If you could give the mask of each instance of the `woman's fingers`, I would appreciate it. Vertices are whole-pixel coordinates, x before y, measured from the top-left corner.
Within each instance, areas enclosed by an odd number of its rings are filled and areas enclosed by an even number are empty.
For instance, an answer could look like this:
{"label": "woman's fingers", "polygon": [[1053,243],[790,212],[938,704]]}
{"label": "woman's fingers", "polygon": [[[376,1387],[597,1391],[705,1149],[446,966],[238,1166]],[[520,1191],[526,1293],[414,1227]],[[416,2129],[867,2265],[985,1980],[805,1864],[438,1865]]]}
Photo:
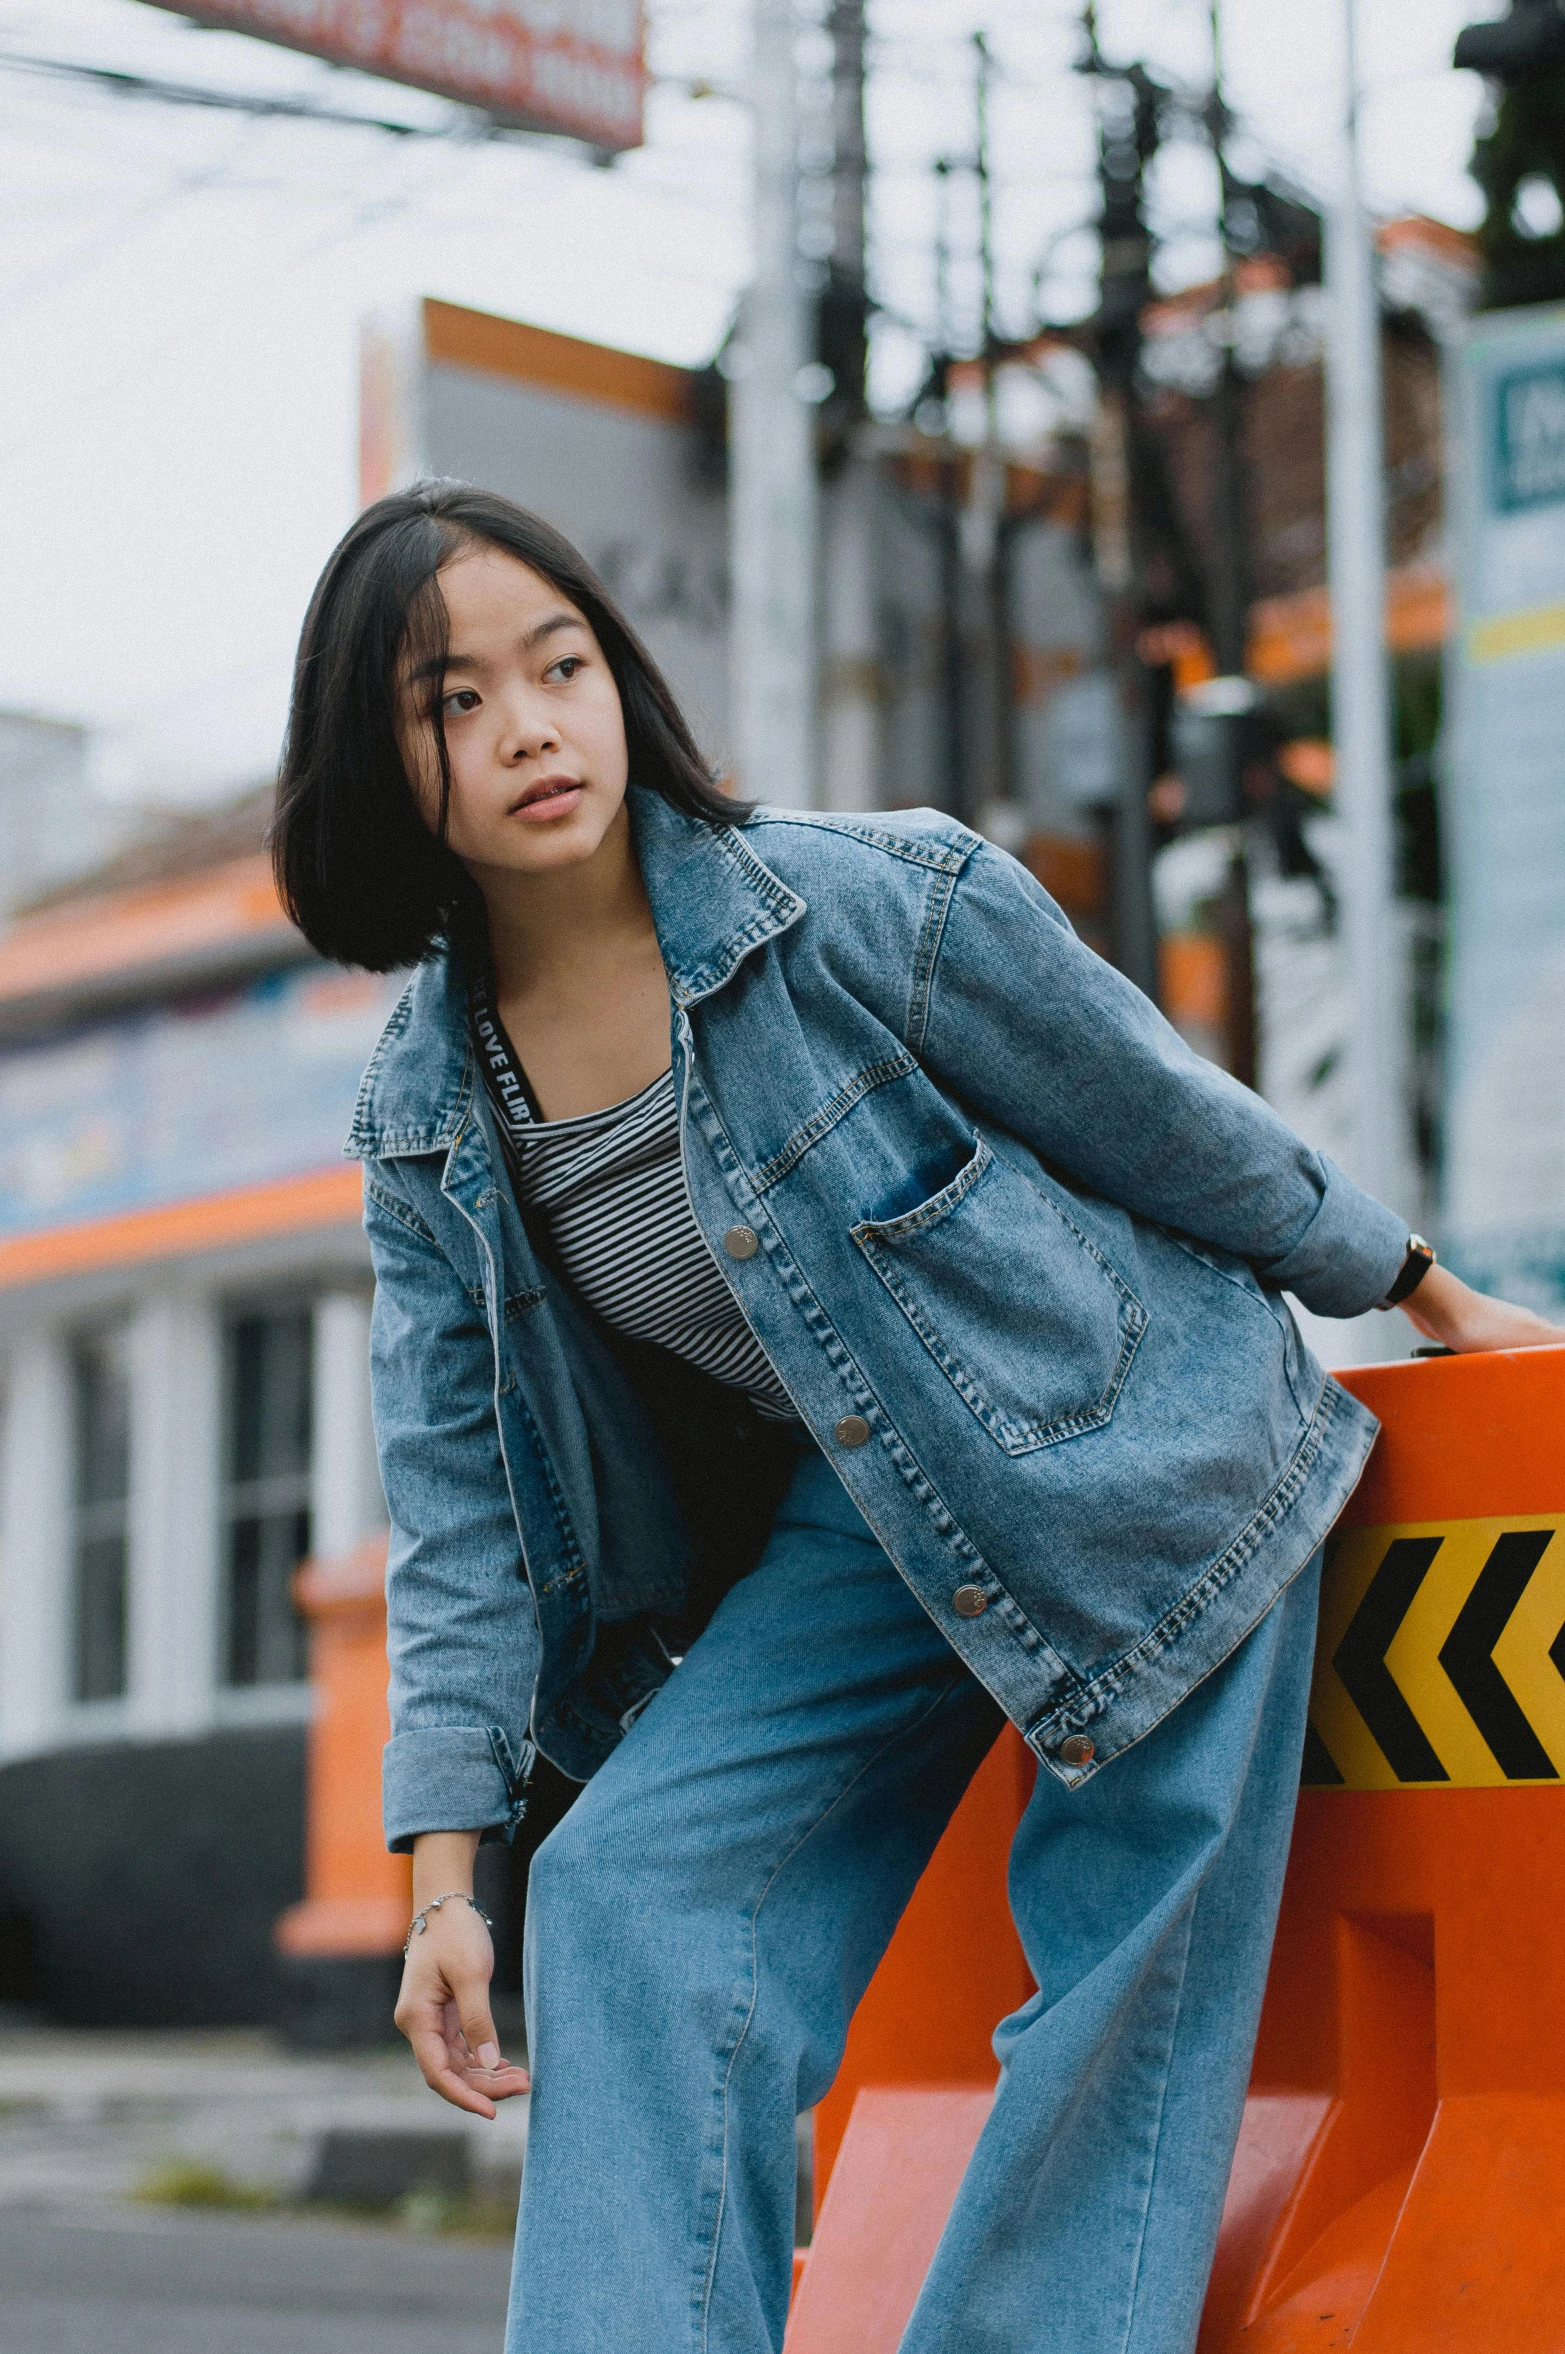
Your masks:
{"label": "woman's fingers", "polygon": [[453,2106],[490,2119],[497,2114],[493,2100],[469,2082],[454,2058],[446,2031],[443,2003],[423,2001],[414,2005],[398,2004],[397,2025],[408,2041],[425,2082]]}
{"label": "woman's fingers", "polygon": [[[499,2065],[501,2056],[490,2007],[488,1978],[481,1979],[467,1978],[455,1990],[454,2011],[458,2028],[468,2053],[479,2068],[490,2072]],[[448,2033],[452,2023],[448,2019]]]}
{"label": "woman's fingers", "polygon": [[496,2102],[528,2090],[528,2074],[503,2060],[493,2023],[489,1992],[494,1957],[487,1933],[475,1913],[454,1908],[450,1922],[437,1914],[430,1928],[412,1940],[394,2019],[409,2043],[426,2083],[454,2106],[492,2120]]}
{"label": "woman's fingers", "polygon": [[504,2059],[500,2052],[485,1988],[484,1997],[475,2014],[471,2009],[464,2015],[460,2002],[455,1999],[446,2005],[444,2027],[450,2063],[467,2081],[494,2100],[512,2097],[531,2088],[529,2073]]}

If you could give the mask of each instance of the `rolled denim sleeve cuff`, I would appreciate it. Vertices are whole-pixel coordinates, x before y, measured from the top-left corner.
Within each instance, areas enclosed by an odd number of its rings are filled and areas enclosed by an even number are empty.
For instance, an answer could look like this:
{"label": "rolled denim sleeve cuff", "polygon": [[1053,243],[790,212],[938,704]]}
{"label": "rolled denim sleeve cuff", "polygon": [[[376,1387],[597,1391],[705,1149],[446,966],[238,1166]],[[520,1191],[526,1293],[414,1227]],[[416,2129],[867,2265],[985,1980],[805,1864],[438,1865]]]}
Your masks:
{"label": "rolled denim sleeve cuff", "polygon": [[383,1811],[386,1846],[393,1852],[408,1852],[419,1833],[443,1830],[477,1830],[487,1839],[511,1839],[524,1814],[534,1753],[531,1742],[522,1741],[520,1752],[500,1727],[456,1726],[415,1729],[396,1734],[383,1750]]}
{"label": "rolled denim sleeve cuff", "polygon": [[1267,1287],[1292,1292],[1311,1313],[1332,1318],[1351,1318],[1377,1306],[1391,1287],[1406,1258],[1409,1234],[1407,1221],[1364,1192],[1322,1156],[1327,1182],[1319,1207],[1300,1240],[1281,1260],[1268,1263],[1262,1271]]}

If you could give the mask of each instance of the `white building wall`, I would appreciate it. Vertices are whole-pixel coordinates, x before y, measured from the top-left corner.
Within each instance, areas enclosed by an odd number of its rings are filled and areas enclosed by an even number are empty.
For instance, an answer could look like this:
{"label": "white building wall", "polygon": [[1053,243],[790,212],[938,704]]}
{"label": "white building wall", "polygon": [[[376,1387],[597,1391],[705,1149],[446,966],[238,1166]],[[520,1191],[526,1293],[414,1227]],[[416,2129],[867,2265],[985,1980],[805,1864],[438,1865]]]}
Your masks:
{"label": "white building wall", "polygon": [[50,1746],[57,1738],[68,1692],[72,1401],[68,1350],[63,1336],[45,1327],[26,1335],[11,1353],[6,1382],[4,1434],[0,1449],[0,1758]]}
{"label": "white building wall", "polygon": [[[127,1595],[127,1691],[124,1698],[81,1703],[72,1700],[73,1495],[75,1479],[71,1340],[102,1308],[86,1301],[14,1326],[0,1393],[0,1761],[98,1739],[164,1740],[194,1737],[227,1725],[296,1720],[310,1705],[306,1685],[227,1688],[222,1682],[223,1606],[222,1487],[226,1446],[223,1331],[229,1300],[254,1296],[244,1266],[228,1263],[222,1284],[161,1270],[130,1305],[132,1367]],[[315,1285],[311,1490],[311,1547],[319,1558],[345,1551],[385,1524],[375,1456],[368,1369],[370,1296],[364,1282],[272,1265],[268,1279],[285,1287]]]}
{"label": "white building wall", "polygon": [[151,1294],[138,1305],[132,1326],[131,1479],[128,1579],[128,1728],[145,1737],[187,1736],[207,1729],[214,1718],[218,1648],[218,1521],[222,1370],[220,1314],[212,1299],[182,1289]]}
{"label": "white building wall", "polygon": [[328,1291],[320,1296],[315,1305],[311,1508],[311,1538],[314,1555],[322,1560],[346,1551],[384,1525],[386,1516],[376,1463],[369,1378],[370,1298],[361,1291]]}

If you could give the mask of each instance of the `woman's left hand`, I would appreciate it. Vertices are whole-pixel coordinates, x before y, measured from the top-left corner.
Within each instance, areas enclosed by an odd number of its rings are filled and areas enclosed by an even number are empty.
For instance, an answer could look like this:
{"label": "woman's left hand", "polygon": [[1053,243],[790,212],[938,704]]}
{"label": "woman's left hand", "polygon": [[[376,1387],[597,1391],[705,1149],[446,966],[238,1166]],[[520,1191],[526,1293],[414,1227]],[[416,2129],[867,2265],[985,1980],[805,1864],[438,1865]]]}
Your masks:
{"label": "woman's left hand", "polygon": [[1547,1346],[1565,1346],[1565,1332],[1531,1311],[1474,1291],[1443,1266],[1433,1265],[1403,1305],[1403,1311],[1419,1332],[1458,1353],[1509,1350]]}

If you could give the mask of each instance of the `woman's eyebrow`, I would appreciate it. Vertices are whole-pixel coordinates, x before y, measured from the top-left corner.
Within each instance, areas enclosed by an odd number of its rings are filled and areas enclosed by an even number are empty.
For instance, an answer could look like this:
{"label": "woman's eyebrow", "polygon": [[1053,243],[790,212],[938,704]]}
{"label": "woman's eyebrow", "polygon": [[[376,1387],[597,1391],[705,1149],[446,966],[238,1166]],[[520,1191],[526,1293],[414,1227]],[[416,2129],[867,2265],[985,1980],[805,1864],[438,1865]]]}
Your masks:
{"label": "woman's eyebrow", "polygon": [[419,664],[409,674],[409,684],[418,685],[439,679],[449,669],[475,667],[471,659],[458,654],[436,654]]}
{"label": "woman's eyebrow", "polygon": [[524,649],[530,650],[550,635],[566,629],[587,627],[586,623],[578,613],[559,611],[545,617],[526,633],[521,641]]}
{"label": "woman's eyebrow", "polygon": [[[431,657],[414,668],[410,675],[411,683],[417,685],[432,681],[451,671],[479,669],[482,665],[479,658],[454,651]],[[530,651],[546,638],[563,630],[575,628],[586,629],[587,624],[580,615],[566,611],[560,611],[545,617],[524,634],[520,642],[524,651]]]}

